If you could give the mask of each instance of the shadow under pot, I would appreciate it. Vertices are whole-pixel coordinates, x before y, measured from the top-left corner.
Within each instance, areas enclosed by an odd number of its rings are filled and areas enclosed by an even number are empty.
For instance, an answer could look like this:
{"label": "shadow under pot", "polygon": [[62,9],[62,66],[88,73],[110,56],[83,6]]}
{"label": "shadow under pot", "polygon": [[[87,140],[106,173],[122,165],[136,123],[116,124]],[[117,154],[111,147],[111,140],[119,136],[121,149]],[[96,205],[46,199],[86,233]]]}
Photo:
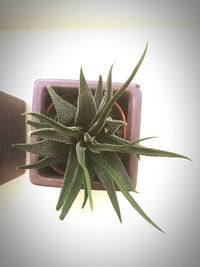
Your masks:
{"label": "shadow under pot", "polygon": [[[124,94],[113,107],[112,114],[112,118],[123,120],[127,125],[119,130],[118,135],[129,140],[135,141],[139,139],[142,95],[140,89],[135,84],[131,84],[126,90]],[[50,85],[57,93],[68,101],[76,105],[75,101],[78,95],[79,80],[63,80],[38,80],[35,82],[33,96],[32,111],[42,113],[49,116],[55,116],[55,110],[50,97],[47,91],[47,85]],[[42,169],[30,169],[30,179],[33,184],[47,186],[61,187],[63,182],[63,167],[55,164],[54,166]],[[123,163],[128,173],[134,188],[136,187],[138,164],[138,157],[134,155],[125,154],[121,155]],[[104,189],[97,177],[94,177],[92,184],[92,189],[96,190],[100,190]],[[94,92],[97,86],[97,82],[89,81],[87,82],[92,91]],[[113,83],[113,90],[114,92],[120,89],[123,83]],[[30,157],[30,163],[34,163],[38,161],[38,156],[31,154]]]}

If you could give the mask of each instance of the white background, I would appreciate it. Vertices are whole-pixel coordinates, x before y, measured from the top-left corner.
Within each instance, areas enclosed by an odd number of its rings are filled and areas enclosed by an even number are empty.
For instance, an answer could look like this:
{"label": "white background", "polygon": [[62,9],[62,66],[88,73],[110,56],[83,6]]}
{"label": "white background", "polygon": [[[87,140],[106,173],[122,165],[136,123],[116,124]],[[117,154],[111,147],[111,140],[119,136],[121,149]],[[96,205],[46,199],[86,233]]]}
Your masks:
{"label": "white background", "polygon": [[35,186],[30,183],[28,174],[0,187],[0,267],[41,267],[65,266],[74,267],[133,267],[163,267],[167,266],[198,267],[200,262],[199,201],[199,138],[200,134],[199,125],[199,78],[200,74],[199,39],[199,22],[197,16],[200,10],[198,2],[174,1],[168,4],[152,2],[152,6],[143,1],[139,4],[126,1],[118,5],[88,1],[80,2],[76,5],[69,2],[58,1],[59,5],[49,1],[40,5],[34,0],[35,5],[20,0],[18,6],[9,1],[0,1],[0,19],[0,90],[25,100],[29,110],[31,106],[33,83],[37,78],[69,78],[78,79],[81,65],[88,80],[97,80],[99,73],[103,75],[104,81],[111,64],[116,60],[113,75],[113,81],[125,81],[139,58],[148,40],[149,46],[146,58],[134,81],[141,85],[143,96],[141,131],[141,137],[158,135],[158,139],[146,141],[147,146],[174,151],[191,157],[194,162],[178,159],[163,159],[142,157],[139,166],[137,190],[141,193],[134,197],[145,211],[168,235],[160,233],[147,223],[133,210],[120,193],[118,193],[123,219],[122,226],[118,221],[105,192],[94,191],[94,210],[91,214],[88,206],[81,211],[83,192],[80,193],[65,221],[58,221],[59,214],[54,210],[60,189]]}

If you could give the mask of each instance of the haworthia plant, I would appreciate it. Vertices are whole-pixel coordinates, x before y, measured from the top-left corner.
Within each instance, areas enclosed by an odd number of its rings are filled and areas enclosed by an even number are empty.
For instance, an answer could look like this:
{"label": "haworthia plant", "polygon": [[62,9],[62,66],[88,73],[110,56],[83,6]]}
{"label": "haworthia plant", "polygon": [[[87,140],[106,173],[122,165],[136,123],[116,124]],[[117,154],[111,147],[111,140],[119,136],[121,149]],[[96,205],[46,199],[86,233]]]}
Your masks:
{"label": "haworthia plant", "polygon": [[126,153],[145,156],[188,158],[182,155],[175,153],[147,147],[140,145],[140,142],[153,137],[148,137],[134,142],[125,139],[117,135],[117,130],[125,125],[125,121],[117,120],[112,118],[112,109],[114,104],[123,94],[133,79],[144,59],[147,49],[147,44],[145,49],[136,66],[127,80],[117,92],[113,95],[112,86],[112,73],[113,65],[111,66],[105,85],[100,75],[95,93],[94,94],[88,85],[81,68],[78,93],[77,106],[71,104],[56,93],[48,84],[47,89],[55,109],[56,114],[54,118],[50,118],[46,115],[35,112],[29,112],[25,115],[31,115],[38,120],[27,120],[27,122],[33,129],[29,134],[37,137],[37,141],[29,144],[14,144],[13,146],[37,155],[39,159],[36,163],[19,166],[19,168],[42,168],[56,164],[62,163],[65,167],[65,171],[63,177],[63,184],[57,204],[56,209],[61,211],[60,219],[63,220],[69,211],[80,190],[84,188],[85,191],[83,203],[83,208],[89,199],[91,209],[93,208],[92,189],[91,184],[94,176],[98,177],[103,186],[107,192],[118,218],[122,222],[121,214],[116,192],[116,187],[120,190],[127,200],[132,206],[146,221],[159,230],[162,231],[146,214],[134,199],[131,192],[135,191],[131,183],[131,181],[119,155]]}

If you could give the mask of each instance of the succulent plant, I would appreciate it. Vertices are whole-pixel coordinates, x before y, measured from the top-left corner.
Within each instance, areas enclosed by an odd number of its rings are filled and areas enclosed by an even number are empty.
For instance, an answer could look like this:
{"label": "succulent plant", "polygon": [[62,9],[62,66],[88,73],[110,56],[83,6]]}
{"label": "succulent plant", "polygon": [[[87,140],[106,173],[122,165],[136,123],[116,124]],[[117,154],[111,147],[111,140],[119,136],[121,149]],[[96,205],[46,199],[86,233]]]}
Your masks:
{"label": "succulent plant", "polygon": [[147,49],[147,44],[139,61],[128,79],[117,92],[113,94],[112,87],[112,71],[113,65],[111,66],[105,86],[100,75],[97,87],[94,93],[90,90],[81,68],[80,73],[80,85],[78,91],[77,105],[74,105],[65,100],[60,96],[49,86],[46,87],[56,110],[56,116],[52,118],[40,113],[32,112],[25,113],[32,116],[35,120],[27,120],[27,123],[35,129],[30,132],[30,136],[37,136],[31,144],[13,144],[14,147],[30,152],[39,156],[38,162],[18,167],[27,169],[36,168],[42,168],[56,164],[64,163],[65,169],[63,180],[63,184],[58,201],[56,209],[61,210],[60,219],[63,220],[69,211],[81,188],[84,188],[83,208],[88,199],[92,210],[93,206],[93,202],[91,186],[92,179],[96,175],[107,192],[114,209],[121,223],[122,222],[121,215],[116,192],[116,187],[120,190],[128,201],[139,214],[151,224],[159,230],[162,231],[145,213],[133,198],[131,191],[135,191],[125,168],[118,153],[126,153],[145,156],[172,157],[187,158],[185,156],[171,152],[141,146],[139,143],[145,139],[134,141],[127,140],[117,135],[117,129],[124,126],[123,121],[110,118],[110,112],[115,103],[123,94],[131,82],[138,70],[145,56]]}

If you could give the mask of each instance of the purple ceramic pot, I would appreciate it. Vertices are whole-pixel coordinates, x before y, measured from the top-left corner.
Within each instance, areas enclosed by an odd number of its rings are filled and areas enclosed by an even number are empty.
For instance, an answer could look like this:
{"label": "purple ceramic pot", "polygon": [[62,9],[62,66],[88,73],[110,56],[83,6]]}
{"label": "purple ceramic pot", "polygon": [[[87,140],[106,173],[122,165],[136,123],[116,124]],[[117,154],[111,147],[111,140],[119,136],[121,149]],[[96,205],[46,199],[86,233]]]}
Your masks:
{"label": "purple ceramic pot", "polygon": [[16,170],[17,166],[25,164],[25,152],[12,148],[11,145],[15,143],[24,143],[26,139],[25,120],[24,116],[19,116],[25,112],[25,102],[15,97],[9,95],[3,92],[0,92],[0,184],[3,184],[23,174],[25,170]]}
{"label": "purple ceramic pot", "polygon": [[[51,104],[51,100],[48,94],[47,89],[47,85],[49,85],[60,95],[64,94],[69,99],[77,98],[78,93],[79,81],[75,80],[36,80],[34,87],[32,109],[33,111],[38,112],[45,114],[49,105]],[[140,89],[135,84],[131,84],[127,89],[124,94],[119,100],[118,102],[124,111],[127,121],[127,140],[138,140],[140,131],[141,108],[142,96]],[[62,187],[62,176],[55,172],[50,168],[46,168],[42,170],[34,169],[30,170],[30,179],[33,184],[48,186]],[[138,160],[137,156],[128,154],[123,156],[123,162],[130,177],[134,188],[136,187],[137,174],[138,168]],[[92,189],[103,189],[102,186],[98,180],[94,180],[92,184]],[[97,87],[97,82],[89,81],[88,84],[92,91]],[[113,90],[115,91],[119,90],[122,85],[121,83],[113,83]],[[35,163],[39,158],[35,155],[31,154],[30,159],[30,163]]]}

